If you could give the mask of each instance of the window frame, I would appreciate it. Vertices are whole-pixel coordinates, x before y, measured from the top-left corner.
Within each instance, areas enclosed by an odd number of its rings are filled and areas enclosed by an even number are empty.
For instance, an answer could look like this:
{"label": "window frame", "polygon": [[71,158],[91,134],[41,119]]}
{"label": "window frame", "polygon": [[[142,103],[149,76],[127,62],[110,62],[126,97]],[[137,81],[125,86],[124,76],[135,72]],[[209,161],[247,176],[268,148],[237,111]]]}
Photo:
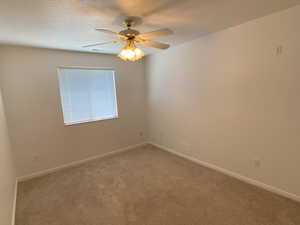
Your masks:
{"label": "window frame", "polygon": [[[58,87],[59,97],[61,109],[62,116],[63,118],[63,122],[65,126],[69,126],[82,124],[94,122],[98,122],[107,120],[111,120],[120,118],[119,116],[118,97],[117,86],[116,77],[116,73],[115,69],[108,67],[94,67],[76,66],[57,66],[56,71],[57,71],[57,75],[58,81],[57,79]],[[62,103],[60,84],[60,69],[73,69],[92,70],[109,70],[113,72],[113,81],[115,93],[116,114],[115,116],[100,118],[102,119],[94,119],[84,120],[73,122],[66,123],[64,118],[63,101]]]}

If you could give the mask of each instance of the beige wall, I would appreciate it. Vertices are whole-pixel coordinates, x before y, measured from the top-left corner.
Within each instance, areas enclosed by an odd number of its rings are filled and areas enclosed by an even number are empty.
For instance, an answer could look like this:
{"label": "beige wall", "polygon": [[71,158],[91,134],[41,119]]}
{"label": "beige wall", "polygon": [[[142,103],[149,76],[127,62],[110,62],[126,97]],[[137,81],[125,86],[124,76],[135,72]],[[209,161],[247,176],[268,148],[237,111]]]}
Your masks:
{"label": "beige wall", "polygon": [[12,222],[12,215],[14,199],[14,193],[16,181],[16,177],[13,159],[12,154],[10,147],[10,142],[8,133],[7,128],[2,98],[1,89],[0,90],[0,225],[10,225]]}
{"label": "beige wall", "polygon": [[[147,57],[147,71],[149,131],[150,140],[154,142],[208,162],[295,194],[300,195],[300,105],[299,101],[300,91],[300,31],[299,27],[300,15],[300,6],[299,6],[222,31],[170,49],[164,52]],[[282,46],[282,53],[276,53],[277,46]],[[261,162],[261,166],[255,166],[257,160]]]}
{"label": "beige wall", "polygon": [[[136,63],[127,63],[111,55],[103,55],[99,54],[74,52],[21,47],[3,46],[0,52],[2,59],[0,63],[1,83],[7,114],[13,149],[15,153],[16,159],[18,176],[22,176],[63,165],[72,161],[84,159],[90,156],[103,154],[114,150],[143,142],[145,138],[140,133],[145,133],[144,102],[144,64],[142,60]],[[58,86],[58,77],[56,69],[59,66],[77,66],[114,68],[116,72],[116,79],[119,115],[119,119],[115,119],[68,126],[64,126]]]}

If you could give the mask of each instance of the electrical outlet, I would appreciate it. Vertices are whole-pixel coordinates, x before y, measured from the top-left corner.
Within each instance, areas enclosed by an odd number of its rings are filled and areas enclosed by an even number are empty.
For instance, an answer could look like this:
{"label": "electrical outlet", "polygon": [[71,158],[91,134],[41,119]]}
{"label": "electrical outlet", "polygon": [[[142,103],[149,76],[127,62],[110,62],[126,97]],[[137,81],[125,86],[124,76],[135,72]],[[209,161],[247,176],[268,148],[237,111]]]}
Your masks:
{"label": "electrical outlet", "polygon": [[257,159],[255,159],[253,160],[254,166],[254,167],[258,168],[261,167],[261,160]]}
{"label": "electrical outlet", "polygon": [[40,157],[38,155],[34,155],[32,159],[33,163],[34,162],[38,161]]}
{"label": "electrical outlet", "polygon": [[280,45],[276,47],[276,55],[281,55],[283,51],[283,46]]}

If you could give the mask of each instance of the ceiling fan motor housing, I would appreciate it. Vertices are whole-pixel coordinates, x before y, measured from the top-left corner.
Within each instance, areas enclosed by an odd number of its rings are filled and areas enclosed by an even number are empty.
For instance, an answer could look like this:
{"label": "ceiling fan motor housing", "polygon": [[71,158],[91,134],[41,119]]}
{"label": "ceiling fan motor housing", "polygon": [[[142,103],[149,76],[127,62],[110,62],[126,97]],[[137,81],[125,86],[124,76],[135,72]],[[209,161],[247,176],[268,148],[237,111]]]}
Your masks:
{"label": "ceiling fan motor housing", "polygon": [[120,31],[119,34],[122,35],[126,36],[128,38],[133,38],[139,34],[140,34],[140,32],[136,30],[128,28],[128,29]]}

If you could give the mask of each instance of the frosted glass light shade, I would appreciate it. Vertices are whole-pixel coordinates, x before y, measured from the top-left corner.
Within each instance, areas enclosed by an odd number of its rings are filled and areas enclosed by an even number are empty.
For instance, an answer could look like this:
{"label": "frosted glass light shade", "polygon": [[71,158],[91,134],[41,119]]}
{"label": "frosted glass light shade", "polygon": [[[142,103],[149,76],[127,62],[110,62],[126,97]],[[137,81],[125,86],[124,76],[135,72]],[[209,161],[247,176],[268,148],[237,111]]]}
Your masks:
{"label": "frosted glass light shade", "polygon": [[135,46],[133,42],[134,41],[128,41],[125,46],[117,56],[124,60],[135,61],[142,58],[144,55],[143,51]]}

